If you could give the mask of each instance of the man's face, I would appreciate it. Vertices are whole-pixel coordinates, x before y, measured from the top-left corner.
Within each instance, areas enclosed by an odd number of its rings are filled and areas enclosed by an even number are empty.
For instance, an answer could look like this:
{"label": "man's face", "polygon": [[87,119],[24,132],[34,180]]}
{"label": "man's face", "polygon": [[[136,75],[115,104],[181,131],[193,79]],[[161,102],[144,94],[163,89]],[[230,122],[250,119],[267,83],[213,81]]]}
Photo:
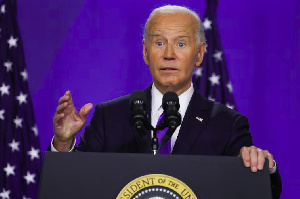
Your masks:
{"label": "man's face", "polygon": [[184,92],[190,87],[192,79],[192,73],[195,66],[200,66],[205,49],[205,41],[200,46],[197,42],[196,35],[196,21],[194,17],[189,14],[181,13],[174,14],[162,14],[154,17],[150,22],[148,37],[148,41],[143,40],[143,54],[146,64],[149,65],[150,71],[152,75],[154,84],[163,94],[168,91],[174,91],[179,95]]}

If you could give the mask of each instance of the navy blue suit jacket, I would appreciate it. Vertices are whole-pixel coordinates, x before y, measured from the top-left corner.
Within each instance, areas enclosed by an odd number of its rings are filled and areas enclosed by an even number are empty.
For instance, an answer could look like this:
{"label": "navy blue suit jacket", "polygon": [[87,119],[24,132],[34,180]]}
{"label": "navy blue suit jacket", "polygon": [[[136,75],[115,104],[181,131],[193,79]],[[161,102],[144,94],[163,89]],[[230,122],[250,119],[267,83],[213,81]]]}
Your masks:
{"label": "navy blue suit jacket", "polygon": [[[197,155],[237,156],[243,146],[253,146],[252,137],[249,131],[249,126],[248,119],[243,115],[225,106],[203,98],[196,89],[195,89],[182,122],[179,134],[173,149],[172,154]],[[81,135],[81,140],[76,150],[82,151],[105,152],[128,153],[151,153],[150,147],[151,133],[147,133],[148,138],[142,139],[136,130],[130,125],[129,120],[130,113],[129,102],[129,95],[106,102],[98,104],[95,109],[93,117],[89,125],[85,128],[85,133]],[[271,175],[272,188],[273,198],[279,198],[281,191],[281,180],[278,171]],[[148,105],[147,110],[148,116],[151,116],[151,85],[144,90],[146,96]],[[196,119],[196,117],[203,119],[202,122]]]}
{"label": "navy blue suit jacket", "polygon": [[[235,111],[230,109],[223,105],[205,99],[195,90],[183,119],[179,134],[172,152],[172,154],[212,155],[220,155],[235,156],[239,154],[240,149],[244,146],[249,146],[253,145],[251,134],[249,132],[249,126],[247,118],[241,114]],[[129,120],[130,111],[129,106],[129,100],[130,96],[125,96],[106,102],[97,105],[92,119],[89,125],[87,125],[85,132],[81,137],[81,141],[76,149],[82,151],[95,151],[125,153],[151,153],[149,145],[145,145],[142,139],[135,129],[130,125]],[[148,105],[147,110],[148,116],[151,116],[151,85],[144,90],[146,96]],[[196,119],[196,117],[203,119],[202,122]],[[151,134],[148,131],[149,143]]]}

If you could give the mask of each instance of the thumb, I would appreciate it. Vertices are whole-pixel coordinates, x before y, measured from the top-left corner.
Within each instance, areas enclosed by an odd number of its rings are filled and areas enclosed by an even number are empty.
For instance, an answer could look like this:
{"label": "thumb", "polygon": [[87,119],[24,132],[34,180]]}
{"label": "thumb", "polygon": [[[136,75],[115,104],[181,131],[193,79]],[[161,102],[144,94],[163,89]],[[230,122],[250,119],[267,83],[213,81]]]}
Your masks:
{"label": "thumb", "polygon": [[93,104],[89,103],[87,104],[85,104],[80,110],[79,114],[85,117],[93,107]]}

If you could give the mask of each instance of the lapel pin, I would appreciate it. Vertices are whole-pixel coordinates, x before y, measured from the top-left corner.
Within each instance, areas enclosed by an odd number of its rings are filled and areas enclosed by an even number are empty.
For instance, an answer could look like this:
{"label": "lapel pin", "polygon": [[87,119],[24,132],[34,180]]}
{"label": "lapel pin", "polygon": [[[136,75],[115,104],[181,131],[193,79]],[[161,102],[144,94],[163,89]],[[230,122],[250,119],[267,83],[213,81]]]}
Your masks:
{"label": "lapel pin", "polygon": [[197,117],[195,118],[201,122],[203,121],[203,118]]}

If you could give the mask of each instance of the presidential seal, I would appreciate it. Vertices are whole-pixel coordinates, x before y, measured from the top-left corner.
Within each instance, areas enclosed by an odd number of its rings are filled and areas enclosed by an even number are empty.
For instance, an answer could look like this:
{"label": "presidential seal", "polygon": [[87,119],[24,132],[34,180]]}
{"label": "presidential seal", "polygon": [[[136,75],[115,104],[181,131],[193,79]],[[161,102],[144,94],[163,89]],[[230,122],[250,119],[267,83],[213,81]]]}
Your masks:
{"label": "presidential seal", "polygon": [[124,187],[117,197],[117,199],[197,199],[196,195],[193,192],[186,184],[179,180],[171,176],[166,175],[162,174],[152,174],[146,175],[133,180]]}

